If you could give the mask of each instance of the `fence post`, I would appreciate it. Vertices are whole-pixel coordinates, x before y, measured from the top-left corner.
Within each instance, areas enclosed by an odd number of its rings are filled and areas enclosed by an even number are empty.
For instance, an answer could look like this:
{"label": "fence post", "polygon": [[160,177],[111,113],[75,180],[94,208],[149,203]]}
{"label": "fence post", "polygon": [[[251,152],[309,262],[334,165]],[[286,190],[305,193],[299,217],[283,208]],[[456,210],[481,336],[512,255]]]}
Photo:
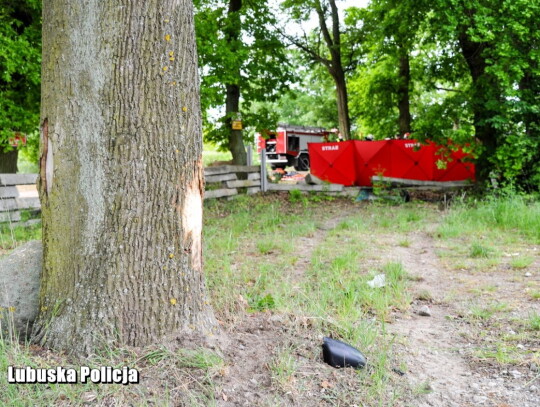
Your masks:
{"label": "fence post", "polygon": [[266,159],[266,149],[261,149],[261,156],[260,163],[261,161],[260,167],[261,181],[261,190],[262,192],[266,192],[268,188],[267,185],[267,180]]}
{"label": "fence post", "polygon": [[252,166],[253,164],[253,152],[251,144],[248,144],[246,148],[247,152],[247,166]]}

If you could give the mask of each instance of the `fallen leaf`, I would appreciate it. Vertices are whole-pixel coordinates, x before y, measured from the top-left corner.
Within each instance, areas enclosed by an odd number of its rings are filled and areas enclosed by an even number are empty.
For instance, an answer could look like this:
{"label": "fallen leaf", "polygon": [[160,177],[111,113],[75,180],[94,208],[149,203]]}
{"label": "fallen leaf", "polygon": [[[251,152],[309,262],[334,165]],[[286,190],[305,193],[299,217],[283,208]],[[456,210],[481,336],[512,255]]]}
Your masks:
{"label": "fallen leaf", "polygon": [[333,386],[334,385],[329,382],[325,380],[322,382],[321,383],[321,387],[326,389],[328,388],[332,388]]}

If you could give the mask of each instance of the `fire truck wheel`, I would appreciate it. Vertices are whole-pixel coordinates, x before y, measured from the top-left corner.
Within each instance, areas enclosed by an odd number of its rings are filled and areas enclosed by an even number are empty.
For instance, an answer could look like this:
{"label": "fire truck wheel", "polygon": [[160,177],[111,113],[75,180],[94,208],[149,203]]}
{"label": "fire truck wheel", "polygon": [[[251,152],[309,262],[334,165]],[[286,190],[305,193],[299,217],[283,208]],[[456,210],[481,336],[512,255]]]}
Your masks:
{"label": "fire truck wheel", "polygon": [[297,159],[297,165],[294,166],[295,170],[300,171],[305,171],[309,170],[310,164],[309,156],[306,154],[301,154]]}
{"label": "fire truck wheel", "polygon": [[279,168],[284,170],[286,167],[286,165],[284,164],[271,164],[271,169],[274,170],[278,169]]}

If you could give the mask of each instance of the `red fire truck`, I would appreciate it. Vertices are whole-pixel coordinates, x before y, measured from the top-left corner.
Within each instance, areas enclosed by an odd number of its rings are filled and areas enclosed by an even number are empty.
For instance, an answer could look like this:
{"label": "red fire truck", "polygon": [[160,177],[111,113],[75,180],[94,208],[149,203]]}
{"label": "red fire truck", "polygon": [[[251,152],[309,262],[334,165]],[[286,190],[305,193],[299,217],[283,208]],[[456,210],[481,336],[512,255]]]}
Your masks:
{"label": "red fire truck", "polygon": [[287,166],[293,166],[298,171],[305,171],[309,169],[310,164],[308,148],[308,143],[316,143],[328,141],[329,132],[323,128],[282,124],[278,124],[277,130],[268,132],[264,135],[258,134],[258,152],[260,153],[262,149],[266,149],[266,160],[270,164],[272,169],[280,168],[284,169]]}

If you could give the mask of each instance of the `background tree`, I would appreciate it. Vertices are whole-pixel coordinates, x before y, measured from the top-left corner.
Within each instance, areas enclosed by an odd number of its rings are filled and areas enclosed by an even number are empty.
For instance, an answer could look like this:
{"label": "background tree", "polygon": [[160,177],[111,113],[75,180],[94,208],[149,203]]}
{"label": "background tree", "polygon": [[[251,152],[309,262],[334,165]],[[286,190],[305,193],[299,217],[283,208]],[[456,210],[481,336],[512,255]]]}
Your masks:
{"label": "background tree", "polygon": [[41,0],[4,0],[0,5],[0,173],[17,173],[17,166],[18,150],[9,145],[8,141],[16,131],[37,138],[36,132],[39,125],[41,42]]}
{"label": "background tree", "polygon": [[143,2],[97,0],[75,3],[68,0],[50,0],[45,4],[43,18],[43,63],[40,172],[39,187],[42,208],[44,255],[39,317],[34,328],[34,339],[50,347],[78,353],[90,353],[105,342],[142,346],[193,330],[207,333],[214,327],[214,319],[205,299],[201,244],[203,178],[200,105],[192,3],[188,0],[150,0]]}
{"label": "background tree", "polygon": [[318,21],[318,27],[309,35],[294,35],[284,34],[289,41],[305,54],[307,60],[321,64],[325,67],[335,83],[339,128],[344,139],[350,139],[351,122],[350,117],[346,75],[356,66],[359,46],[358,38],[354,38],[350,33],[344,32],[344,28],[340,22],[339,10],[335,0],[287,0],[281,3],[283,8],[297,23],[309,20],[314,11]]}
{"label": "background tree", "polygon": [[261,129],[275,126],[276,115],[266,110],[255,113],[250,107],[253,102],[268,101],[274,100],[286,90],[292,77],[290,64],[285,52],[285,48],[277,33],[272,30],[276,20],[266,1],[257,0],[197,0],[195,4],[197,9],[196,20],[198,46],[202,80],[202,100],[204,110],[208,113],[210,109],[221,109],[225,106],[225,111],[218,120],[213,120],[210,113],[205,116],[206,129],[205,139],[230,150],[235,164],[246,165],[244,131],[232,130],[231,121],[237,118],[242,118],[244,126]]}
{"label": "background tree", "polygon": [[[532,105],[536,103],[528,97],[529,93],[520,85],[525,81],[530,86],[534,82],[538,83],[538,32],[534,28],[534,23],[540,16],[540,5],[536,2],[519,1],[470,0],[430,1],[430,28],[439,41],[453,45],[467,66],[470,85],[466,92],[468,99],[467,106],[472,112],[475,135],[480,143],[477,167],[479,179],[483,181],[497,176],[502,180],[516,180],[525,168],[538,174],[538,167],[534,165],[535,153],[540,146],[538,139],[526,129],[519,112],[533,112]],[[536,117],[530,123],[538,122]]]}
{"label": "background tree", "polygon": [[[395,134],[401,135],[412,132],[412,123],[410,95],[412,91],[411,54],[421,37],[418,32],[422,25],[424,10],[414,1],[380,0],[373,0],[367,9],[351,8],[348,14],[348,24],[361,32],[363,41],[362,48],[365,59],[355,72],[355,84],[351,86],[362,96],[355,98],[361,103],[358,107],[361,120],[366,122],[369,133],[381,133],[376,124],[382,122],[386,138]],[[376,100],[377,108],[372,105]],[[396,121],[392,127],[392,121]]]}
{"label": "background tree", "polygon": [[274,123],[278,122],[302,126],[315,126],[329,129],[338,127],[335,88],[333,81],[328,75],[324,67],[315,63],[304,65],[304,59],[299,55],[297,50],[292,49],[288,51],[290,62],[296,66],[297,81],[290,89],[283,93],[279,99],[273,102],[262,102],[254,103],[252,109],[258,114],[271,111],[278,119],[274,119]]}

